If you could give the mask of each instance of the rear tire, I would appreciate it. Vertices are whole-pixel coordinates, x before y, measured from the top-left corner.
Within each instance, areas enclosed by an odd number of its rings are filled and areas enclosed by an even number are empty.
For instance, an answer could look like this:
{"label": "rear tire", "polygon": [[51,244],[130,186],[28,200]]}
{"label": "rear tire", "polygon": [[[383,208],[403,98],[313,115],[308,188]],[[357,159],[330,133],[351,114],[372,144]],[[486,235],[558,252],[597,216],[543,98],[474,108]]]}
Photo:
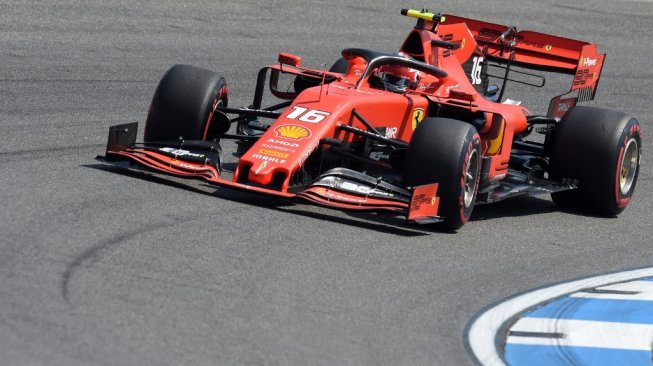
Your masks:
{"label": "rear tire", "polygon": [[578,180],[578,189],[552,193],[552,201],[561,208],[585,211],[592,214],[603,216],[614,216],[622,212],[629,203],[634,192],[638,176],[641,151],[641,130],[639,122],[633,117],[620,112],[585,106],[576,106],[565,115],[560,124],[553,132],[551,139],[550,175],[551,180],[574,179]]}
{"label": "rear tire", "polygon": [[188,140],[204,140],[209,132],[213,110],[216,105],[227,106],[228,100],[226,83],[225,79],[215,72],[189,65],[175,65],[164,74],[154,94],[146,122],[144,138],[146,142],[176,140],[180,138]]}
{"label": "rear tire", "polygon": [[443,226],[449,230],[455,230],[463,226],[468,220],[472,213],[477,191],[480,174],[481,161],[480,138],[475,128],[469,124],[458,120],[443,118],[426,118],[416,128],[409,144],[404,163],[404,176],[406,185],[414,187],[421,185],[435,183],[439,183],[437,195],[440,199],[438,214],[444,219]]}

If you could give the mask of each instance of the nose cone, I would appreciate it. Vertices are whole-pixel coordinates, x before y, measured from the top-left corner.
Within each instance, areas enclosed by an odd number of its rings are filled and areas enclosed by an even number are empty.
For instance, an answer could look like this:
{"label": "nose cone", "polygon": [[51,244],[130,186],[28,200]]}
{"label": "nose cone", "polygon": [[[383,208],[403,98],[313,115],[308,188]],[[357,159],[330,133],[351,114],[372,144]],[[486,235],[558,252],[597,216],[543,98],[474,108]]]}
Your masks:
{"label": "nose cone", "polygon": [[247,178],[250,182],[267,185],[274,181],[276,173],[283,173],[286,181],[292,173],[303,164],[308,157],[317,148],[320,139],[323,135],[322,126],[315,124],[283,123],[278,121],[242,156],[239,162],[239,166],[248,166],[249,170]]}
{"label": "nose cone", "polygon": [[241,158],[238,164],[239,172],[248,170],[247,178],[250,182],[266,185],[279,180],[278,173],[285,174],[285,180],[282,188],[287,189],[290,176],[301,167],[318,146],[322,138],[334,136],[336,124],[343,116],[340,111],[351,109],[342,108],[350,96],[337,89],[330,92],[328,88],[318,86],[304,90],[295,100],[295,103],[286,110]]}

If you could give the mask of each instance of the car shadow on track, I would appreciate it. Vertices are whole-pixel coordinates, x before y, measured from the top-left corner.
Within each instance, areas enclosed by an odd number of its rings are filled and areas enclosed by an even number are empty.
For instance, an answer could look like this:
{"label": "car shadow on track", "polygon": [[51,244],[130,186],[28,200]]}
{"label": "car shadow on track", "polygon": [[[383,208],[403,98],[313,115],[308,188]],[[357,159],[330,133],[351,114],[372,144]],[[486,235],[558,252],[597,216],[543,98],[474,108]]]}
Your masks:
{"label": "car shadow on track", "polygon": [[[362,229],[408,237],[426,236],[430,234],[429,228],[408,224],[405,219],[394,216],[379,214],[368,212],[364,213],[356,212],[344,212],[348,217],[337,216],[333,215],[299,209],[280,209],[282,211],[298,215],[335,223],[347,225]],[[307,206],[309,205],[298,204],[297,207]]]}
{"label": "car shadow on track", "polygon": [[171,177],[145,172],[129,170],[119,167],[103,164],[89,164],[80,166],[139,179],[196,193],[233,202],[250,205],[266,209],[276,210],[292,214],[355,227],[362,229],[408,237],[425,236],[433,232],[431,228],[424,226],[411,225],[404,219],[393,215],[353,212],[346,212],[347,217],[337,216],[337,211],[333,211],[333,215],[311,211],[313,205],[267,196],[231,189],[218,187],[202,182],[198,183],[201,189],[190,184],[176,181]]}
{"label": "car shadow on track", "polygon": [[[231,189],[218,187],[199,181],[201,189],[186,182],[175,181],[173,177],[146,172],[129,170],[122,168],[104,164],[90,164],[81,166],[145,180],[156,183],[234,202],[246,204],[266,209],[277,210],[296,215],[352,226],[363,229],[408,237],[423,236],[433,234],[453,234],[457,232],[442,228],[438,224],[422,226],[407,222],[405,218],[394,214],[351,211],[343,211],[347,217],[339,216],[338,211],[334,210],[332,214],[313,211],[313,205]],[[520,217],[557,212],[592,217],[597,216],[579,211],[559,209],[552,201],[542,198],[527,196],[511,198],[501,202],[485,205],[479,205],[475,207],[469,222],[489,220],[508,217]]]}
{"label": "car shadow on track", "polygon": [[[434,234],[455,234],[456,231],[447,230],[436,224],[422,226],[407,222],[405,218],[393,214],[350,211],[343,211],[347,217],[339,216],[338,211],[334,209],[333,214],[317,212],[313,211],[313,205],[231,189],[218,187],[196,180],[194,185],[184,182],[175,181],[173,177],[146,172],[130,170],[105,164],[89,164],[81,166],[140,179],[212,197],[272,210],[276,210],[292,214],[355,227],[362,229],[408,237],[423,236]],[[504,201],[492,204],[476,206],[469,222],[489,220],[506,217],[519,217],[549,213],[558,211],[576,215],[589,215],[576,211],[561,210],[551,201],[546,199],[528,196],[509,198]]]}
{"label": "car shadow on track", "polygon": [[506,217],[519,217],[542,214],[560,211],[559,209],[552,201],[541,198],[530,196],[521,196],[507,199],[503,201],[495,203],[475,206],[469,222],[481,221]]}
{"label": "car shadow on track", "polygon": [[618,216],[608,217],[593,213],[585,209],[579,208],[571,209],[558,207],[552,201],[541,196],[520,196],[507,199],[497,203],[476,206],[469,221],[480,221],[505,217],[519,217],[557,212],[567,214],[578,216],[593,218],[612,219]]}

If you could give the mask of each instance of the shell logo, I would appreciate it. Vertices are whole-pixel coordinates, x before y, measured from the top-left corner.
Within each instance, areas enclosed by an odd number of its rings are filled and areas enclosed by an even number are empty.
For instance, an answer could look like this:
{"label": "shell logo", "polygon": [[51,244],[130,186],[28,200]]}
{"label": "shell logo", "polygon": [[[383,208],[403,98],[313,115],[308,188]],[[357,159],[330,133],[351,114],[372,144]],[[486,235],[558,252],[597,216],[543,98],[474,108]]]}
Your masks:
{"label": "shell logo", "polygon": [[303,138],[311,137],[311,132],[307,129],[301,126],[295,125],[283,125],[275,128],[274,131],[278,137],[281,137],[290,139],[299,140]]}

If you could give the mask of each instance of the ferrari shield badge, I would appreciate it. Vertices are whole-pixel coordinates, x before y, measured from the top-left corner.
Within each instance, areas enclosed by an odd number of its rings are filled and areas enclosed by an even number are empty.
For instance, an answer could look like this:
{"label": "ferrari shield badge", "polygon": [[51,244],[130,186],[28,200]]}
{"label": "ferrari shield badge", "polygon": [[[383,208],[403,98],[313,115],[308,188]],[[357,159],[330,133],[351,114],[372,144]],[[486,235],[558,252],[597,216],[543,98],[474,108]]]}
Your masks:
{"label": "ferrari shield badge", "polygon": [[413,131],[417,128],[418,124],[424,119],[424,109],[422,108],[417,108],[413,111],[412,120],[412,127]]}

